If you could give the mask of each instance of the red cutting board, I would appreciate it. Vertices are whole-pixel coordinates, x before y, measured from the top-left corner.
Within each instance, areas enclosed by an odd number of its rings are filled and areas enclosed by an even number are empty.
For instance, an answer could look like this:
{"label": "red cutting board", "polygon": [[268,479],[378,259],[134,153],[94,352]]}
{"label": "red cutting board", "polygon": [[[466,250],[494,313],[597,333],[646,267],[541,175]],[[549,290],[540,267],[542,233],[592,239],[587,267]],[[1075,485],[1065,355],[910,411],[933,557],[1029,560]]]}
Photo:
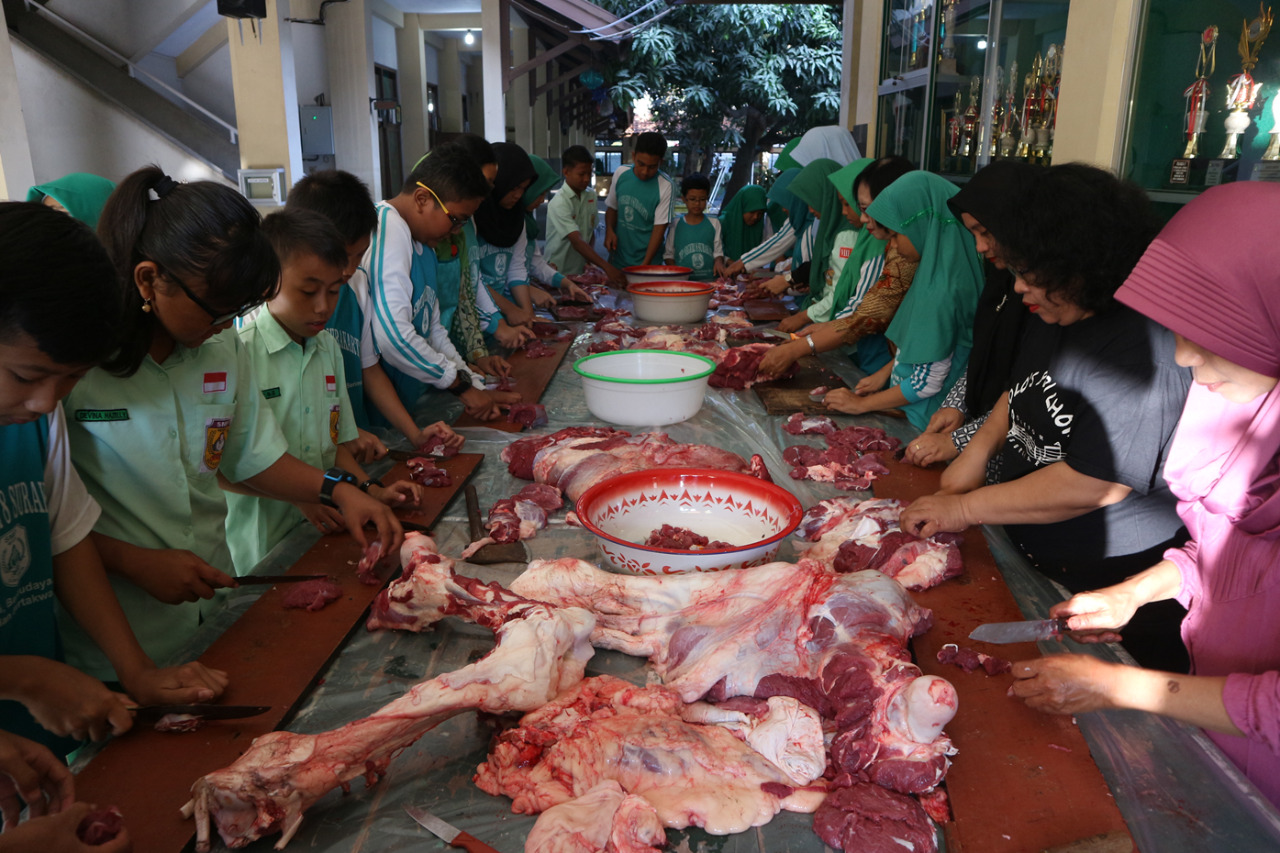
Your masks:
{"label": "red cutting board", "polygon": [[[522,349],[506,357],[511,366],[511,375],[514,382],[514,389],[521,394],[523,403],[538,403],[572,343],[570,339],[562,341],[543,341],[546,345],[555,351],[555,355],[532,359],[526,358]],[[504,431],[514,433],[523,431],[522,425],[508,421],[505,415],[492,421],[480,421],[465,412],[454,421],[454,427],[468,427],[485,426]]]}
{"label": "red cutting board", "polygon": [[[936,656],[943,644],[954,643],[1016,662],[1041,656],[1035,643],[995,646],[968,640],[968,634],[981,623],[1024,619],[979,529],[966,531],[961,549],[965,564],[964,575],[912,596],[934,612],[934,627],[912,641],[917,663],[925,673],[944,677],[956,687],[959,697],[959,713],[946,729],[958,751],[945,780],[954,820],[945,826],[948,853],[1021,853],[1051,849],[1096,836],[1107,836],[1112,843],[1125,838],[1133,846],[1123,819],[1081,733],[1070,716],[1047,715],[1030,709],[1020,700],[1006,696],[1012,675],[987,676],[982,669],[967,674],[957,667],[938,663]],[[887,460],[891,474],[874,482],[875,497],[908,500],[937,491],[941,469],[921,469],[901,461]]]}
{"label": "red cutting board", "polygon": [[[277,729],[299,705],[318,676],[353,631],[361,630],[369,605],[398,568],[382,569],[378,586],[361,584],[354,575],[362,550],[347,534],[322,537],[286,574],[327,574],[342,585],[344,596],[317,612],[283,609],[282,600],[289,585],[276,585],[266,591],[199,659],[206,665],[229,672],[230,686],[220,701],[227,704],[270,705],[270,712],[248,719],[211,722],[195,733],[163,734],[142,726],[109,743],[75,779],[77,799],[104,806],[117,804],[124,816],[135,850],[150,853],[180,853],[194,837],[195,822],[181,818],[180,809],[189,798],[190,787],[200,776],[233,763],[257,736]],[[426,504],[404,518],[431,527],[483,459],[483,454],[465,453],[436,463],[451,473],[452,486],[428,489]],[[400,463],[383,480],[387,482],[407,478],[407,469]]]}

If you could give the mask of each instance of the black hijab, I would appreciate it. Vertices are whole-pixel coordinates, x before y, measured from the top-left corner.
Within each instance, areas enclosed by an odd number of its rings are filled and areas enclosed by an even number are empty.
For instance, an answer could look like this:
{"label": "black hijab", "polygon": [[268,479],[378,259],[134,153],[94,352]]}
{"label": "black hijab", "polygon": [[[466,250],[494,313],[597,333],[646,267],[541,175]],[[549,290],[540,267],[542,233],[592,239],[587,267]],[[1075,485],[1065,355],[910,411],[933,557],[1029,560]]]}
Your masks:
{"label": "black hijab", "polygon": [[[974,320],[973,348],[969,357],[965,403],[968,417],[972,419],[989,412],[1002,394],[1009,389],[1009,380],[1014,356],[1027,314],[1014,287],[1014,274],[985,261],[985,285],[978,302]],[[953,214],[969,213],[999,242],[1019,213],[1021,201],[1045,169],[1019,160],[999,160],[981,169],[948,203]]]}
{"label": "black hijab", "polygon": [[525,212],[519,201],[509,210],[502,208],[499,201],[521,183],[536,178],[535,167],[526,152],[519,145],[503,142],[491,145],[498,162],[498,171],[491,194],[479,205],[474,215],[475,226],[479,236],[488,244],[504,248],[512,247],[525,230]]}

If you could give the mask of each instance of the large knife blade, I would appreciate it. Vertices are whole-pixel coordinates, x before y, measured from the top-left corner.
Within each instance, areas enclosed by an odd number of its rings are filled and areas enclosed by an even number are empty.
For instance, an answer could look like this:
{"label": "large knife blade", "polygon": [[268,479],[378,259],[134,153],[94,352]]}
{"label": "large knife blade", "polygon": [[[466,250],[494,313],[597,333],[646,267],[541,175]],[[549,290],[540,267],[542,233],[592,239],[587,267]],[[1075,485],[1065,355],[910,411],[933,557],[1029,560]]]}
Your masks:
{"label": "large knife blade", "polygon": [[410,805],[405,805],[404,809],[418,824],[432,833],[451,846],[469,851],[469,853],[499,853],[494,848],[457,828],[423,809]]}
{"label": "large knife blade", "polygon": [[973,640],[995,644],[1003,644],[1044,640],[1059,636],[1068,631],[1066,616],[1054,619],[1033,621],[990,623],[979,626],[968,637]]}
{"label": "large knife blade", "polygon": [[163,717],[172,714],[199,716],[205,720],[224,719],[238,719],[256,716],[271,711],[271,706],[225,705],[214,704],[171,704],[165,705],[140,706],[132,709],[137,723],[155,723]]}
{"label": "large knife blade", "polygon": [[328,576],[324,574],[312,574],[308,575],[253,575],[241,576],[236,578],[237,583],[241,585],[258,585],[284,583],[293,583],[324,579]]}

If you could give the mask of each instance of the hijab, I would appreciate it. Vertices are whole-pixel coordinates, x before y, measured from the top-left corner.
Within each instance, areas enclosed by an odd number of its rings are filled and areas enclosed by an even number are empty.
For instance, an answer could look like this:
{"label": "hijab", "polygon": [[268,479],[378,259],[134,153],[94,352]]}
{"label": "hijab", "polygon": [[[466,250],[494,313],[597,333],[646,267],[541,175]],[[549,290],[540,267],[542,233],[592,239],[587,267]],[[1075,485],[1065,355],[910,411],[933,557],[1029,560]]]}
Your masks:
{"label": "hijab", "polygon": [[70,173],[56,180],[29,188],[26,201],[31,202],[42,202],[46,196],[54,199],[74,218],[94,229],[107,199],[115,189],[114,183],[105,178],[87,173]]}
{"label": "hijab", "polygon": [[519,145],[503,142],[492,145],[498,164],[498,171],[492,191],[478,207],[473,217],[479,237],[488,244],[503,248],[509,248],[515,244],[525,229],[525,213],[519,202],[510,209],[504,209],[498,202],[522,182],[538,177],[534,165],[525,151]]}
{"label": "hijab", "polygon": [[791,169],[798,169],[802,167],[802,164],[795,160],[793,154],[794,150],[800,141],[801,137],[794,137],[785,144],[777,159],[775,160],[773,168],[781,172]]}
{"label": "hijab", "polygon": [[[1029,314],[1022,309],[1020,296],[1013,290],[1014,276],[1010,271],[999,269],[988,261],[985,265],[985,286],[979,299],[973,326],[973,347],[967,369],[965,405],[970,417],[976,417],[990,410],[1007,388],[1016,348]],[[955,217],[969,213],[999,242],[1002,235],[1007,235],[1019,209],[1019,199],[1043,172],[1043,168],[1023,161],[1006,159],[994,162],[980,170],[947,203]]]}
{"label": "hijab", "polygon": [[811,226],[813,219],[807,204],[796,197],[791,191],[791,185],[802,169],[796,168],[786,170],[780,174],[769,191],[768,200],[773,204],[777,204],[786,210],[786,219],[790,222],[795,233],[796,239],[792,257],[794,263],[798,265],[804,232]]}
{"label": "hijab", "polygon": [[[867,227],[862,227],[839,279],[836,283],[833,298],[833,314],[838,313],[847,305],[859,280],[863,264],[885,252],[886,241],[875,238]],[[856,196],[855,187],[858,176],[875,161],[869,157],[855,161],[828,176],[829,180],[843,199],[856,208]]]}
{"label": "hijab", "polygon": [[748,185],[739,190],[728,204],[723,207],[719,215],[722,231],[722,240],[725,257],[735,261],[744,254],[759,245],[763,238],[764,228],[763,216],[755,225],[747,226],[743,220],[743,215],[749,212],[766,210],[768,204],[765,189],[757,185]]}
{"label": "hijab", "polygon": [[821,158],[833,160],[840,166],[847,165],[862,156],[849,131],[839,126],[822,126],[812,128],[801,137],[799,142],[791,152],[791,158],[802,166],[806,166]]}
{"label": "hijab", "polygon": [[560,175],[542,158],[536,155],[528,155],[535,171],[534,180],[526,190],[519,204],[525,215],[526,237],[531,241],[536,239],[538,234],[538,227],[533,212],[529,210],[530,206],[553,187],[560,180]]}
{"label": "hijab", "polygon": [[[1280,215],[1280,187],[1250,180],[1209,188],[1179,211],[1155,239],[1116,296],[1118,300],[1223,359],[1267,376],[1280,378],[1280,242],[1275,239],[1275,223]],[[1234,403],[1200,385],[1192,385],[1165,468],[1165,477],[1179,500],[1200,502],[1211,512],[1229,517],[1234,526],[1254,536],[1280,532],[1280,385],[1249,403]]]}
{"label": "hijab", "polygon": [[803,168],[791,184],[790,191],[800,201],[818,212],[818,229],[811,257],[809,297],[805,301],[806,305],[821,297],[826,286],[826,273],[831,268],[830,257],[838,234],[853,228],[843,215],[840,195],[828,177],[840,170],[840,164],[825,158],[819,158]]}
{"label": "hijab", "polygon": [[972,346],[974,312],[983,283],[982,264],[971,235],[946,204],[957,192],[956,186],[936,174],[915,170],[897,179],[872,202],[866,213],[885,227],[909,237],[921,257],[914,279],[885,335],[899,348],[898,358],[904,363],[919,364],[949,358],[959,346]]}

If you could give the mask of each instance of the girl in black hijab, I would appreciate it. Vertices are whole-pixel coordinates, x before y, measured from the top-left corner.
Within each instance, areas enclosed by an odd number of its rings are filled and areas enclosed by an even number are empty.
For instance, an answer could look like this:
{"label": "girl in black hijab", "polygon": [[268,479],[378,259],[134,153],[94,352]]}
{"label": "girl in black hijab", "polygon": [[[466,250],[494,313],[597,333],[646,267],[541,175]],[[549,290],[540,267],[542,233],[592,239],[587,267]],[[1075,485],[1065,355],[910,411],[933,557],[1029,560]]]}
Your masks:
{"label": "girl in black hijab", "polygon": [[1013,288],[1014,278],[1001,257],[1000,234],[1007,234],[1014,219],[1019,215],[1021,201],[1045,169],[1019,160],[999,160],[981,169],[947,204],[975,237],[977,251],[985,257],[986,282],[975,313],[973,344],[965,377],[955,385],[938,411],[932,417],[926,430],[909,443],[903,458],[921,467],[955,458],[1008,387],[1009,372],[1027,314]]}
{"label": "girl in black hijab", "polygon": [[535,167],[525,151],[518,144],[494,143],[492,147],[497,158],[498,168],[492,191],[476,210],[474,220],[477,239],[470,259],[478,264],[480,280],[487,288],[508,322],[514,326],[533,320],[533,310],[528,288],[525,219],[521,198],[536,176]]}

